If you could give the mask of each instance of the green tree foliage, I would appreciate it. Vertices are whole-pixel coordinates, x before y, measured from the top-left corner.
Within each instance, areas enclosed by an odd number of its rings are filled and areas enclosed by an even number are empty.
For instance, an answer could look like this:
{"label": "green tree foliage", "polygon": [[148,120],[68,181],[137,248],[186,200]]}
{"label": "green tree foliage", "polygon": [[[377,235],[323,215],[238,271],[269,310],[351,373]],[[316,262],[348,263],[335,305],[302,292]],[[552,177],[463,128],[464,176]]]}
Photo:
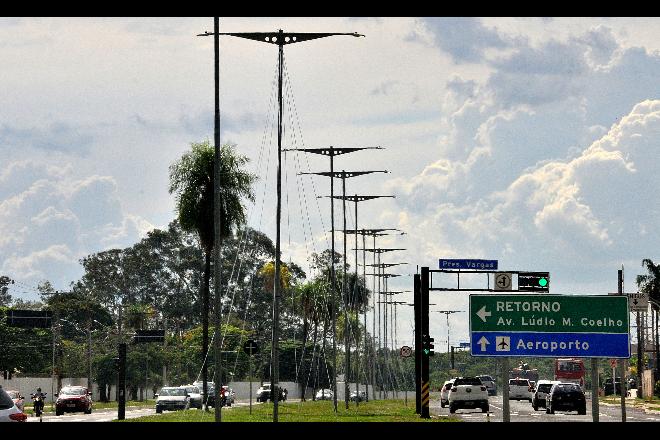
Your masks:
{"label": "green tree foliage", "polygon": [[[208,333],[209,299],[211,264],[211,256],[214,245],[214,203],[220,205],[221,231],[223,237],[230,236],[232,230],[245,222],[246,217],[243,199],[254,200],[252,183],[256,180],[256,176],[241,170],[249,160],[246,156],[237,155],[231,145],[222,145],[220,153],[219,175],[222,179],[219,184],[221,200],[214,200],[214,175],[215,149],[208,141],[191,144],[191,151],[185,153],[182,158],[170,166],[170,181],[169,192],[175,194],[175,202],[179,222],[185,231],[194,231],[198,236],[205,256],[201,294],[202,300],[202,324],[203,328],[202,349],[202,356],[204,360],[208,345]],[[203,379],[205,386],[207,379],[206,362],[204,366]]]}
{"label": "green tree foliage", "polygon": [[7,287],[15,282],[6,276],[0,276],[0,306],[9,306],[12,301],[12,296],[8,293],[9,288]]}

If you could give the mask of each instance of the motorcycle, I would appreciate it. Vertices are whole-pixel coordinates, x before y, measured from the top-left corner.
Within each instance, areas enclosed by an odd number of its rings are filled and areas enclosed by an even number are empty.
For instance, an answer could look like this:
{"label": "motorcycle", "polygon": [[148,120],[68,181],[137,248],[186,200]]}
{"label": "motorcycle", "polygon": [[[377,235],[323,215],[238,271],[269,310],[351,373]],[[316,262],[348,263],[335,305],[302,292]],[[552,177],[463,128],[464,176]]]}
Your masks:
{"label": "motorcycle", "polygon": [[33,407],[34,413],[36,417],[41,417],[42,413],[43,413],[44,403],[44,399],[47,393],[38,393],[36,394],[31,394],[31,397],[33,401]]}

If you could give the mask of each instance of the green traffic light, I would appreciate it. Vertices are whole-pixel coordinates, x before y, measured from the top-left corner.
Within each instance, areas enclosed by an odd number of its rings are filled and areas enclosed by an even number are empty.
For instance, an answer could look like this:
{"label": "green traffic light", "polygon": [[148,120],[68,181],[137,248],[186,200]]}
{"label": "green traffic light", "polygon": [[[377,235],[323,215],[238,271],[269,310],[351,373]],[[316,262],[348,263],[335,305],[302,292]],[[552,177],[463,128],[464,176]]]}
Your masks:
{"label": "green traffic light", "polygon": [[427,349],[422,350],[424,351],[424,353],[428,355],[429,354],[429,350]]}
{"label": "green traffic light", "polygon": [[547,278],[543,277],[539,279],[538,284],[542,287],[546,287],[548,284],[548,282]]}

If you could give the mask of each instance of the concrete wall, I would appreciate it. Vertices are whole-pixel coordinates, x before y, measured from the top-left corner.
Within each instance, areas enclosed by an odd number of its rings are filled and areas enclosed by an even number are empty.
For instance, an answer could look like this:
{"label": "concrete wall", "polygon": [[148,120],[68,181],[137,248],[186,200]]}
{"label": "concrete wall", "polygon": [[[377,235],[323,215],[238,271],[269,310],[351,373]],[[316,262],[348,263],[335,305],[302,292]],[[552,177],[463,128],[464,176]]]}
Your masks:
{"label": "concrete wall", "polygon": [[[9,380],[0,379],[0,385],[6,390],[18,390],[28,400],[30,399],[29,394],[34,393],[39,386],[46,394],[46,403],[52,402],[54,393],[58,393],[59,390],[56,389],[56,383],[49,377],[41,378],[29,377],[14,377]],[[82,378],[62,378],[62,386],[71,385],[87,386],[87,377]],[[100,401],[100,394],[97,384],[93,382],[92,389],[92,401]],[[116,387],[112,385],[109,398],[111,400],[115,400],[116,396]],[[153,399],[153,391],[149,388],[145,396],[149,399]],[[127,398],[131,395],[127,393]]]}
{"label": "concrete wall", "polygon": [[[58,392],[55,385],[50,377],[41,378],[27,377],[14,377],[9,380],[0,379],[0,385],[6,390],[17,390],[29,400],[30,393],[34,393],[39,386],[47,394],[46,399],[47,403],[52,402],[53,394]],[[235,391],[237,400],[249,400],[249,396],[250,382],[230,382],[228,385]],[[288,389],[288,400],[300,400],[301,390],[295,382],[281,382],[281,387]],[[87,386],[87,378],[62,378],[62,386],[73,385]],[[338,393],[337,397],[338,401],[344,401],[344,382],[337,382]],[[92,398],[95,402],[100,400],[100,395],[97,384],[95,382],[92,387]],[[261,386],[260,382],[256,381],[252,383],[253,400],[256,398],[256,391]],[[116,387],[112,386],[110,391],[109,400],[116,400]],[[309,386],[306,391],[306,399],[312,399],[312,390]],[[146,398],[153,399],[153,392],[151,388],[146,391]],[[414,391],[408,391],[408,400],[414,399]],[[403,400],[405,396],[405,392],[401,391],[398,394],[398,398]],[[356,389],[355,383],[350,383],[350,392]],[[365,391],[365,385],[360,383],[360,390]],[[369,387],[369,398],[372,397],[371,387]],[[388,398],[396,398],[389,393],[388,393]],[[131,397],[127,389],[127,398]],[[376,390],[376,397],[378,397],[378,390]]]}

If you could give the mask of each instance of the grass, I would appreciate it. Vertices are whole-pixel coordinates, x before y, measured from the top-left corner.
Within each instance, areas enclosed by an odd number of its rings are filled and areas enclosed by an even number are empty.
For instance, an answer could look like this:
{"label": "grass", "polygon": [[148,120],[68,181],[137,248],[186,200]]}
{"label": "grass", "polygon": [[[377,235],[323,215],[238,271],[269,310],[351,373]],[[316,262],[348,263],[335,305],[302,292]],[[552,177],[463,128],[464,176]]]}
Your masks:
{"label": "grass", "polygon": [[[403,401],[397,400],[376,400],[378,401],[362,402],[357,409],[353,402],[347,411],[343,402],[339,402],[338,412],[334,414],[332,401],[285,402],[278,405],[278,419],[282,422],[440,422],[461,421],[455,417],[449,417],[422,419],[414,413],[415,407],[414,402],[406,407]],[[273,422],[273,403],[264,403],[257,405],[253,405],[252,415],[250,415],[248,406],[223,408],[222,413],[222,422]],[[147,416],[125,420],[120,422],[214,422],[214,411],[206,412],[198,410],[183,411],[165,412],[160,415]]]}

